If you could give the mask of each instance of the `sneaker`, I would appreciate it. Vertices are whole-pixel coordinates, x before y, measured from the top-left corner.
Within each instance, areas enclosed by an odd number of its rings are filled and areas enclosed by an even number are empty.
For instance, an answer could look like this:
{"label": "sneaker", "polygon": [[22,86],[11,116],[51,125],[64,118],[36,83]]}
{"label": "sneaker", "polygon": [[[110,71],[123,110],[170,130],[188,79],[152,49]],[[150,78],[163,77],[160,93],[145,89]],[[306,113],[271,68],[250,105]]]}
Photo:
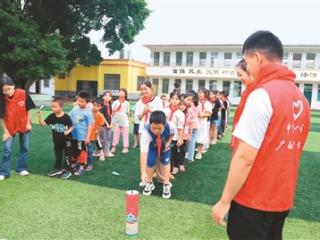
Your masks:
{"label": "sneaker", "polygon": [[115,157],[114,156],[114,154],[110,152],[108,152],[105,156],[109,158]]}
{"label": "sneaker", "polygon": [[174,175],[178,173],[179,171],[180,170],[176,167],[174,167],[171,173],[172,174]]}
{"label": "sneaker", "polygon": [[120,152],[124,154],[128,153],[128,148],[125,148]]}
{"label": "sneaker", "polygon": [[172,185],[170,184],[164,184],[163,187],[163,192],[162,197],[166,199],[169,199],[171,196],[171,189]]}
{"label": "sneaker", "polygon": [[213,140],[209,143],[212,145],[216,145],[217,143],[217,141],[215,140]]}
{"label": "sneaker", "polygon": [[100,152],[96,151],[93,153],[94,158],[95,157],[99,157],[100,156]]}
{"label": "sneaker", "polygon": [[148,182],[145,187],[143,191],[143,195],[148,196],[149,196],[153,193],[152,192],[155,188],[155,186],[153,182]]}
{"label": "sneaker", "polygon": [[18,173],[18,174],[22,176],[26,176],[30,174],[27,170],[23,170]]}
{"label": "sneaker", "polygon": [[202,149],[202,154],[205,154],[208,150],[209,149],[204,149],[203,151]]}
{"label": "sneaker", "polygon": [[142,181],[139,183],[139,187],[145,187],[147,183],[147,182]]}
{"label": "sneaker", "polygon": [[202,159],[202,154],[198,152],[195,157],[195,159],[199,160]]}
{"label": "sneaker", "polygon": [[1,181],[5,180],[5,176],[4,175],[0,175],[0,181]]}
{"label": "sneaker", "polygon": [[105,156],[104,155],[100,155],[99,157],[99,161],[105,161]]}
{"label": "sneaker", "polygon": [[60,178],[66,179],[70,178],[72,175],[72,173],[68,171],[65,171],[62,175],[62,177]]}
{"label": "sneaker", "polygon": [[86,171],[88,172],[89,171],[93,170],[93,166],[92,165],[88,165],[85,170]]}
{"label": "sneaker", "polygon": [[81,169],[79,169],[73,173],[75,174],[73,175],[77,176],[81,176],[82,175],[84,171]]}
{"label": "sneaker", "polygon": [[188,153],[185,154],[185,159],[188,159]]}
{"label": "sneaker", "polygon": [[61,175],[63,172],[63,170],[55,169],[51,171],[48,173],[48,176],[52,177],[57,175]]}

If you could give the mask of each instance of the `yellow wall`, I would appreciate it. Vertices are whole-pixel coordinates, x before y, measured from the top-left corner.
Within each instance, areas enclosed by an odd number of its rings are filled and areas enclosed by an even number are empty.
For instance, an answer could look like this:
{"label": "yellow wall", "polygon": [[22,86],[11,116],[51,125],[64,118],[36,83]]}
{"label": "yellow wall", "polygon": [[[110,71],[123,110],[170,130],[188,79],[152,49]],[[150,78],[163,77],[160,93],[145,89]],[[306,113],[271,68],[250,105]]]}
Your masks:
{"label": "yellow wall", "polygon": [[104,74],[120,74],[120,87],[128,89],[128,93],[137,93],[137,80],[138,76],[146,76],[145,70],[147,66],[147,64],[135,61],[124,60],[120,59],[108,59],[103,61],[97,66],[86,67],[84,66],[78,65],[72,69],[69,73],[66,73],[65,79],[59,79],[58,75],[55,78],[55,92],[70,92],[75,93],[77,89],[77,81],[80,80],[93,81],[97,81],[98,85],[98,94],[106,90],[104,86]]}

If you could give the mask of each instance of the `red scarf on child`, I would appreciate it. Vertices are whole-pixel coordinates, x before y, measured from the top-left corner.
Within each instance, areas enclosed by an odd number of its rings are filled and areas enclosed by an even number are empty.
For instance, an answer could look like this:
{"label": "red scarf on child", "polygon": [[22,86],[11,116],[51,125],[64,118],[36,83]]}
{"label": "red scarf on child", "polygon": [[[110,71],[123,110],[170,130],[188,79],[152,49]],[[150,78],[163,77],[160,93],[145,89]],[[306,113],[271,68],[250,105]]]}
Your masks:
{"label": "red scarf on child", "polygon": [[[233,122],[233,126],[232,130],[233,132],[240,119],[242,113],[245,107],[246,102],[250,94],[255,90],[259,88],[264,84],[270,81],[275,80],[281,80],[290,81],[294,82],[295,76],[296,75],[285,66],[279,64],[271,63],[266,65],[261,68],[256,81],[248,85],[247,86],[241,97],[241,99],[234,116]],[[231,148],[235,148],[238,144],[238,142],[236,138],[232,136],[231,141]]]}
{"label": "red scarf on child", "polygon": [[180,108],[178,106],[174,106],[171,104],[169,105],[170,111],[169,121],[173,121],[172,120],[174,113]]}
{"label": "red scarf on child", "polygon": [[160,160],[161,150],[161,139],[160,134],[158,134],[156,140],[157,145],[158,157]]}
{"label": "red scarf on child", "polygon": [[115,109],[115,113],[116,112],[120,111],[122,107],[122,102],[123,104],[126,100],[124,96],[119,96],[119,99],[118,99],[120,103],[118,107]]}
{"label": "red scarf on child", "polygon": [[[142,96],[141,99],[142,103],[148,106],[148,103],[152,102],[154,98],[154,96]],[[147,121],[149,117],[149,112],[146,112],[144,117],[145,119],[144,123],[146,126]]]}

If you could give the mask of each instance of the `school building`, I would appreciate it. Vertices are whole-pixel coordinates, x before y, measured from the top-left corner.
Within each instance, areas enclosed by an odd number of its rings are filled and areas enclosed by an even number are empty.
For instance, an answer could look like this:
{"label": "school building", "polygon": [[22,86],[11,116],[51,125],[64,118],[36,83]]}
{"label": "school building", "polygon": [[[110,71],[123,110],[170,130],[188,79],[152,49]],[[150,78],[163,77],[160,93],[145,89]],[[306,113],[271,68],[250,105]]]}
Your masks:
{"label": "school building", "polygon": [[[177,44],[169,45],[165,44],[157,45],[145,45],[151,52],[151,58],[150,65],[147,69],[147,74],[152,80],[158,95],[165,94],[169,94],[174,88],[174,82],[179,82],[182,92],[192,89],[196,91],[200,88],[204,87],[211,90],[226,91],[232,104],[238,104],[244,87],[236,75],[235,66],[242,58],[242,45],[238,44],[209,44],[205,45],[201,44],[183,45]],[[295,72],[296,76],[296,84],[304,94],[308,100],[312,109],[320,109],[320,45],[284,45],[284,56],[283,63]]]}
{"label": "school building", "polygon": [[111,91],[113,95],[117,96],[119,88],[124,88],[128,90],[128,97],[131,99],[137,99],[139,96],[139,82],[147,76],[145,70],[148,64],[136,61],[124,59],[104,59],[99,65],[87,67],[79,65],[73,68],[70,72],[61,74],[55,77],[55,95],[71,97],[76,96],[77,92],[84,90],[89,92],[92,97],[98,96],[98,95],[107,90]]}

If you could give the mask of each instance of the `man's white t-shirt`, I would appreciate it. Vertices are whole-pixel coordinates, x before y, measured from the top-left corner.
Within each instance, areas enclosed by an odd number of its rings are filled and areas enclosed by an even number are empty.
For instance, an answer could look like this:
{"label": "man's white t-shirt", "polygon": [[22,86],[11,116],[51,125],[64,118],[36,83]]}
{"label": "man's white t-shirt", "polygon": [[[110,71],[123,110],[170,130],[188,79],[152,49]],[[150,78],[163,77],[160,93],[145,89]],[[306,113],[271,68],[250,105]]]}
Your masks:
{"label": "man's white t-shirt", "polygon": [[259,149],[264,139],[265,135],[272,116],[273,112],[271,101],[269,96],[267,92],[263,89],[257,89],[252,92],[249,96],[246,102],[245,107],[237,125],[232,135],[240,139],[256,149]]}
{"label": "man's white t-shirt", "polygon": [[[144,130],[142,132],[140,140],[140,151],[144,153],[147,153],[149,149],[149,145],[152,141],[152,137],[149,132],[145,127]],[[170,134],[170,135],[175,134],[175,130],[171,123],[167,123],[169,124]]]}

